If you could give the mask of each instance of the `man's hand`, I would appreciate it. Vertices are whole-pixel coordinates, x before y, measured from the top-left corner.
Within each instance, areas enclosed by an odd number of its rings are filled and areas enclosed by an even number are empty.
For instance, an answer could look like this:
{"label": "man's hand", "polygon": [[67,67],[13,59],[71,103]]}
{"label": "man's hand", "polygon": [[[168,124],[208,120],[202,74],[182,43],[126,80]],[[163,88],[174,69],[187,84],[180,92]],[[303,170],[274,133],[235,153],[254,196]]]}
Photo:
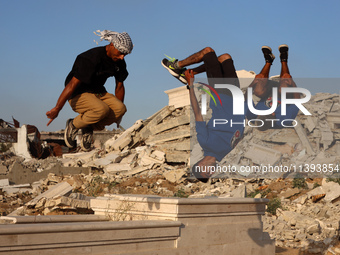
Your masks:
{"label": "man's hand", "polygon": [[55,107],[50,110],[51,111],[46,112],[46,115],[50,120],[47,125],[48,127],[50,123],[56,118],[57,118],[60,111],[60,109],[56,107]]}
{"label": "man's hand", "polygon": [[194,81],[194,74],[193,70],[189,69],[188,68],[185,72],[185,77],[188,83],[188,85],[189,87],[193,85]]}

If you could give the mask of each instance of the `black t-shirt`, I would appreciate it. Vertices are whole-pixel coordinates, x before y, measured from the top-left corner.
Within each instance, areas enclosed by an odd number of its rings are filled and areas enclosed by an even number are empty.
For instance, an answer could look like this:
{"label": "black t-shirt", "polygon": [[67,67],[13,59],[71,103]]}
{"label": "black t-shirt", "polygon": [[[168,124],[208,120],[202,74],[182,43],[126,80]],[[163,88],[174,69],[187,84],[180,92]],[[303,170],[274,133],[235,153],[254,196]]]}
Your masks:
{"label": "black t-shirt", "polygon": [[74,76],[82,82],[76,89],[72,95],[71,98],[76,96],[85,92],[96,93],[105,93],[106,91],[104,84],[108,78],[114,76],[117,81],[122,82],[127,78],[128,72],[126,68],[126,64],[125,60],[114,61],[107,56],[105,46],[100,47],[96,47],[78,55],[75,61],[71,71],[68,75],[65,81],[65,87]]}

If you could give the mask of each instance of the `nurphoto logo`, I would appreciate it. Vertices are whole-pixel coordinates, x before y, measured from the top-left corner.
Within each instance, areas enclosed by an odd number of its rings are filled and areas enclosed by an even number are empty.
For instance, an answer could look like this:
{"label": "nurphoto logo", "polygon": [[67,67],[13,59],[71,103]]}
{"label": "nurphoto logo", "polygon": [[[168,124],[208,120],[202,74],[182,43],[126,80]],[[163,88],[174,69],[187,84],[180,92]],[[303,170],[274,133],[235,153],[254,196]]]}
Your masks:
{"label": "nurphoto logo", "polygon": [[[281,116],[286,116],[287,112],[287,105],[294,105],[305,115],[312,115],[303,105],[303,103],[307,103],[311,98],[311,94],[307,89],[295,87],[285,87],[281,88],[281,93],[280,102],[278,99],[278,88],[274,87],[272,89],[272,93],[270,107],[268,105],[268,109],[260,110],[255,108],[252,100],[252,96],[248,96],[246,107],[248,108],[245,112],[245,100],[244,95],[241,89],[233,85],[227,84],[215,84],[215,88],[212,87],[204,83],[199,82],[199,84],[203,85],[210,89],[216,95],[222,107],[222,103],[219,95],[216,91],[216,89],[226,89],[230,91],[233,99],[233,115],[245,115],[250,112],[254,116],[258,116],[258,119],[248,119],[247,124],[245,119],[243,122],[235,122],[231,119],[213,119],[213,126],[229,124],[230,126],[237,125],[241,125],[246,126],[246,124],[251,127],[260,127],[264,125],[264,122],[271,122],[272,127],[276,121],[280,121],[282,127],[294,127],[299,123],[294,119],[281,119],[281,120],[274,118],[259,119],[260,116],[269,116],[275,112],[280,104],[281,113],[280,111]],[[202,94],[201,99],[201,111],[202,115],[207,115],[207,99],[206,94]],[[299,93],[305,96],[302,98],[287,98],[287,93]],[[216,107],[217,103],[215,98],[211,92],[203,88],[198,88],[210,95]],[[253,87],[247,87],[247,95],[253,95]]]}

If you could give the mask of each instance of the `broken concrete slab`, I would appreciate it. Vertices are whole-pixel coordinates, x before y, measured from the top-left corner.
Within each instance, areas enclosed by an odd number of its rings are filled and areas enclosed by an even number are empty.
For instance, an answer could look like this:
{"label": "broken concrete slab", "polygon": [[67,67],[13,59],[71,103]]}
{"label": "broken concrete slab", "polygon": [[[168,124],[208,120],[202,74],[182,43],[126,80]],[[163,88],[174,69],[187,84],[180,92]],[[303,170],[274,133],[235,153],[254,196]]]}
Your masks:
{"label": "broken concrete slab", "polygon": [[108,160],[109,160],[113,163],[119,163],[121,160],[122,158],[123,157],[115,152],[110,152],[108,153],[103,157]]}
{"label": "broken concrete slab", "polygon": [[190,122],[190,116],[188,115],[184,115],[182,116],[165,121],[163,123],[159,124],[156,126],[150,127],[150,132],[153,134],[157,134],[170,129],[183,125],[189,124]]}
{"label": "broken concrete slab", "polygon": [[104,167],[104,172],[108,173],[112,173],[123,172],[130,171],[131,169],[131,168],[130,164],[126,163],[125,164],[123,163],[112,163]]}
{"label": "broken concrete slab", "polygon": [[52,208],[57,206],[60,207],[67,207],[81,209],[90,209],[90,201],[75,199],[63,196],[59,196],[53,198],[47,199],[44,205],[45,207]]}
{"label": "broken concrete slab", "polygon": [[314,97],[313,96],[313,101],[316,102],[322,101],[325,100],[334,98],[339,96],[338,94],[334,94],[320,93],[316,93]]}
{"label": "broken concrete slab", "polygon": [[20,164],[16,161],[11,167],[9,173],[6,175],[10,182],[16,184],[21,184],[32,183],[41,179],[45,178],[51,173],[53,173],[57,175],[75,174],[79,174],[83,173],[88,174],[90,173],[91,169],[86,167],[65,167],[58,165],[57,165],[51,169],[42,171],[43,172],[35,172],[31,169],[29,168],[25,168]]}
{"label": "broken concrete slab", "polygon": [[155,145],[156,147],[157,148],[161,150],[166,152],[169,151],[190,151],[190,139],[186,139],[183,141],[172,141],[159,144]]}
{"label": "broken concrete slab", "polygon": [[14,185],[4,186],[3,185],[2,190],[8,194],[21,192],[22,193],[23,193],[27,192],[32,193],[32,189],[30,184],[22,184],[20,185]]}
{"label": "broken concrete slab", "polygon": [[309,130],[307,131],[312,132],[315,128],[317,125],[317,120],[316,118],[311,116],[307,116],[305,122],[304,121],[305,127]]}
{"label": "broken concrete slab", "polygon": [[63,154],[63,159],[72,159],[76,158],[78,160],[84,160],[86,162],[93,159],[97,155],[99,150],[97,149],[87,152],[83,152],[73,153]]}
{"label": "broken concrete slab", "polygon": [[105,149],[107,152],[115,150],[116,151],[120,151],[122,150],[131,143],[132,139],[131,134],[130,132],[125,132],[116,139],[112,139],[108,140],[105,144]]}
{"label": "broken concrete slab", "polygon": [[161,160],[159,160],[155,158],[145,155],[143,156],[142,156],[139,164],[142,166],[149,166],[151,169],[154,164],[158,164],[160,165],[164,163],[165,159]]}
{"label": "broken concrete slab", "polygon": [[176,108],[172,107],[167,106],[163,108],[158,112],[158,113],[153,116],[152,117],[152,118],[141,130],[138,135],[140,140],[146,140],[149,136],[153,134],[151,130],[149,129],[153,129],[154,126],[158,125],[161,121],[172,113],[175,109]]}
{"label": "broken concrete slab", "polygon": [[153,144],[162,143],[168,141],[179,139],[187,137],[190,137],[190,126],[188,125],[184,126],[177,127],[176,130],[171,130],[171,132],[167,131],[150,137],[144,142],[149,145]]}
{"label": "broken concrete slab", "polygon": [[184,163],[188,162],[190,157],[190,153],[188,152],[184,152],[170,151],[166,153],[166,162],[177,163],[179,163],[184,162]]}
{"label": "broken concrete slab", "polygon": [[289,189],[286,191],[282,192],[277,196],[280,197],[284,198],[286,199],[291,197],[299,193],[300,193],[300,192],[299,188],[292,188],[294,189]]}
{"label": "broken concrete slab", "polygon": [[239,185],[236,189],[234,189],[231,193],[231,197],[236,198],[245,198],[247,196],[246,191],[246,185],[244,184]]}
{"label": "broken concrete slab", "polygon": [[33,206],[43,197],[47,199],[52,198],[58,196],[64,196],[71,193],[73,189],[71,185],[66,182],[61,182],[51,187],[50,189],[43,193],[39,195],[25,205],[29,206]]}
{"label": "broken concrete slab", "polygon": [[86,215],[52,215],[44,216],[40,215],[36,216],[11,216],[13,217],[4,216],[0,217],[0,224],[2,220],[6,222],[6,223],[15,224],[39,223],[54,223],[71,222],[69,223],[76,222],[89,222],[106,221],[110,219],[104,215],[92,215],[88,214]]}
{"label": "broken concrete slab", "polygon": [[122,163],[124,164],[126,163],[131,164],[137,157],[137,153],[132,153],[122,159],[120,162],[116,162],[118,163]]}
{"label": "broken concrete slab", "polygon": [[310,143],[305,131],[301,125],[301,121],[298,120],[298,117],[297,119],[297,123],[298,123],[294,128],[297,134],[298,135],[303,146],[305,147],[308,154],[314,155],[315,152],[314,151]]}
{"label": "broken concrete slab", "polygon": [[294,129],[286,128],[287,129],[273,130],[272,130],[261,132],[263,135],[261,138],[261,140],[268,142],[279,143],[289,143],[294,144],[299,142],[300,140]]}
{"label": "broken concrete slab", "polygon": [[[324,150],[328,149],[333,142],[334,139],[333,134],[327,122],[323,122],[321,133],[321,138],[320,142],[323,144],[323,148]],[[319,124],[321,124],[320,122]]]}
{"label": "broken concrete slab", "polygon": [[133,170],[123,172],[122,174],[125,176],[133,176],[133,175],[141,173],[145,171],[150,170],[150,168],[148,167],[139,166],[132,169]]}
{"label": "broken concrete slab", "polygon": [[312,190],[307,193],[308,197],[310,198],[313,196],[322,195],[326,194],[324,198],[325,201],[328,202],[336,202],[340,197],[340,185],[337,183],[331,181],[323,184],[323,185],[316,188]]}
{"label": "broken concrete slab", "polygon": [[281,152],[262,146],[255,144],[252,143],[249,148],[244,155],[244,157],[251,159],[253,163],[260,165],[262,164],[267,165],[273,166],[277,164],[281,158],[282,156]]}

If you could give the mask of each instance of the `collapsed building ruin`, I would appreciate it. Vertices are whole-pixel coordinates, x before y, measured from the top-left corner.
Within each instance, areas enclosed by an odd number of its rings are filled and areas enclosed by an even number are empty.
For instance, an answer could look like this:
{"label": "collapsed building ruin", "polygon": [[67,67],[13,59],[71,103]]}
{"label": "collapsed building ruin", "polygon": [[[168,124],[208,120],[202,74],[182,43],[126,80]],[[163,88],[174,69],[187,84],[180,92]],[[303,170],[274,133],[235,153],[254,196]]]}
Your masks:
{"label": "collapsed building ruin", "polygon": [[[231,179],[219,174],[207,184],[188,181],[190,177],[190,164],[201,156],[202,152],[194,137],[194,127],[190,122],[190,110],[188,93],[185,87],[165,91],[169,96],[169,104],[145,120],[139,120],[126,131],[110,134],[111,138],[97,142],[96,148],[89,152],[62,153],[62,157],[33,158],[25,140],[23,149],[31,160],[11,160],[2,158],[0,164],[1,189],[5,192],[0,200],[7,199],[17,203],[19,207],[1,220],[18,226],[4,225],[4,237],[17,236],[23,238],[23,223],[30,224],[30,231],[38,237],[41,233],[39,229],[50,225],[36,225],[32,222],[42,221],[65,222],[52,231],[50,235],[65,235],[66,229],[70,227],[82,237],[90,234],[83,228],[96,229],[95,236],[105,236],[105,230],[115,236],[120,231],[126,235],[124,240],[112,238],[110,243],[103,246],[108,250],[119,245],[118,254],[127,248],[124,243],[134,243],[128,254],[152,254],[160,249],[172,254],[176,251],[186,255],[189,249],[202,254],[213,245],[217,254],[243,247],[245,254],[273,254],[274,238],[277,246],[299,248],[317,252],[331,249],[339,238],[340,185],[331,179],[338,176],[322,176],[322,181],[308,183],[306,192],[298,188],[291,188],[286,180],[292,181],[296,177],[296,173],[281,174],[274,179],[255,176],[240,170]],[[268,130],[263,132],[247,127],[243,139],[221,162],[237,165],[255,166],[262,164],[280,165],[329,164],[339,167],[340,153],[340,113],[339,94],[317,93],[305,106],[313,116],[297,115],[299,125],[293,128]],[[276,217],[264,212],[268,193],[275,197],[279,197],[286,210],[277,209]],[[66,241],[54,245],[48,237],[45,243],[35,241],[36,249],[70,249]],[[79,215],[72,218],[48,216],[56,212],[91,212],[95,214],[85,219]],[[106,185],[103,192],[112,194],[97,197],[91,186],[98,178]],[[21,192],[35,193],[32,199],[25,204],[13,195],[13,199],[5,194],[14,194]],[[134,182],[123,187],[127,192],[148,190],[148,195],[123,195],[120,185],[134,178]],[[210,245],[199,247],[201,235],[217,232],[222,236],[209,238]],[[101,238],[82,248],[94,252],[105,240]],[[17,246],[17,254],[28,247],[29,243],[22,244],[12,243],[10,247]],[[240,236],[232,238],[227,230],[234,227],[239,230]],[[116,221],[108,226],[108,220],[124,220],[133,220],[120,226]],[[150,234],[132,237],[125,233],[133,231]],[[155,252],[143,243],[154,242]],[[164,184],[170,183],[177,187],[174,191]],[[3,243],[0,252],[10,252]],[[86,239],[78,239],[72,249]],[[305,175],[304,177],[316,180],[316,176]],[[256,192],[255,198],[244,198]],[[14,153],[24,155],[16,147]],[[96,171],[101,173],[100,178],[93,175]],[[273,190],[279,184],[284,186],[279,189]],[[190,198],[177,198],[184,194]],[[23,215],[46,215],[41,217]],[[232,243],[222,243],[229,239]],[[150,184],[146,179],[154,180]],[[271,235],[266,235],[263,230]]]}

